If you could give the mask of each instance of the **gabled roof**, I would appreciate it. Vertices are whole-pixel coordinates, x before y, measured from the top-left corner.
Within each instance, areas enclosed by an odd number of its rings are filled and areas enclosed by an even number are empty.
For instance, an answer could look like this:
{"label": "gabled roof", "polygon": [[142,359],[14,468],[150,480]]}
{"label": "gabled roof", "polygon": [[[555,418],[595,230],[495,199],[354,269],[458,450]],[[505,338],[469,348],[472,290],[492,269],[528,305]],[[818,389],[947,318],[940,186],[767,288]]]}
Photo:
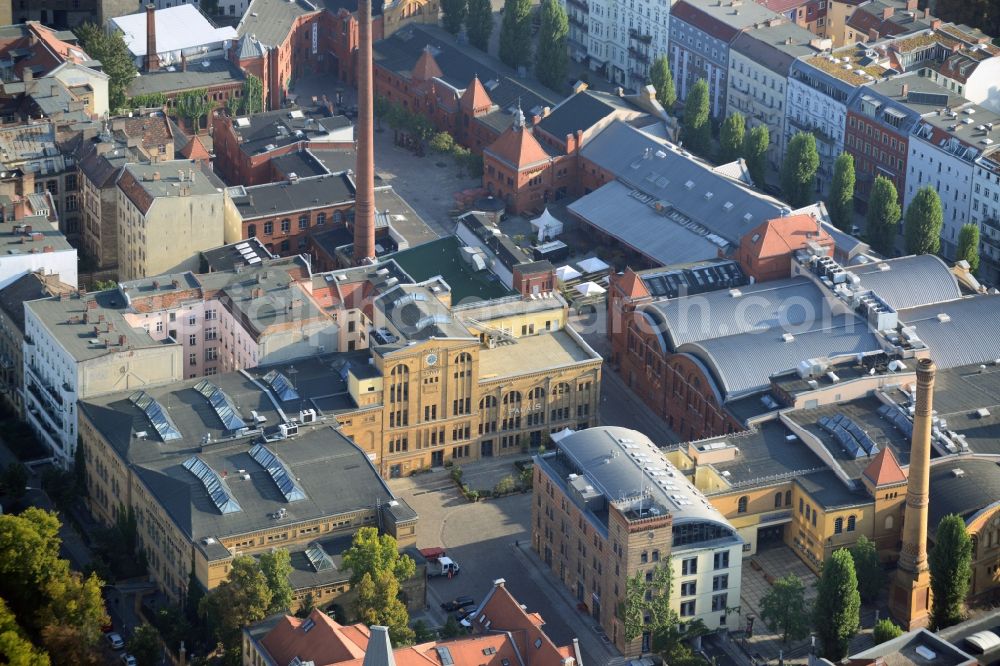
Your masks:
{"label": "gabled roof", "polygon": [[832,247],[833,241],[816,219],[809,215],[802,214],[770,219],[760,225],[744,238],[745,242],[749,235],[750,247],[755,248],[754,256],[759,258],[764,257],[784,256],[806,247],[807,242],[814,241],[826,246]]}
{"label": "gabled roof", "polygon": [[244,34],[239,40],[237,48],[237,59],[240,60],[255,58],[263,56],[265,47],[261,43],[253,34]]}
{"label": "gabled roof", "polygon": [[522,127],[512,126],[507,130],[493,143],[484,150],[498,159],[519,170],[548,161],[550,156],[534,136],[531,130]]}
{"label": "gabled roof", "polygon": [[888,485],[895,485],[907,482],[907,475],[903,472],[890,448],[884,446],[864,471],[863,476],[869,480],[877,487]]}
{"label": "gabled roof", "polygon": [[427,81],[433,78],[438,78],[443,76],[442,70],[438,66],[430,49],[426,47],[421,54],[411,73],[412,79],[418,81]]}
{"label": "gabled roof", "polygon": [[630,268],[626,268],[623,274],[616,279],[616,284],[619,290],[628,297],[634,299],[648,297],[650,294],[640,277]]}
{"label": "gabled roof", "polygon": [[460,102],[460,107],[464,110],[473,114],[480,111],[486,111],[494,104],[482,84],[478,76],[475,76],[472,82],[462,94]]}
{"label": "gabled roof", "polygon": [[[312,660],[317,664],[330,664],[364,657],[368,635],[364,636],[363,644],[360,645],[346,636],[343,627],[318,609],[314,609],[305,620],[285,615],[278,623],[261,641],[270,656],[279,663],[289,663],[296,657],[304,661]],[[313,624],[307,632],[302,628],[308,623]]]}

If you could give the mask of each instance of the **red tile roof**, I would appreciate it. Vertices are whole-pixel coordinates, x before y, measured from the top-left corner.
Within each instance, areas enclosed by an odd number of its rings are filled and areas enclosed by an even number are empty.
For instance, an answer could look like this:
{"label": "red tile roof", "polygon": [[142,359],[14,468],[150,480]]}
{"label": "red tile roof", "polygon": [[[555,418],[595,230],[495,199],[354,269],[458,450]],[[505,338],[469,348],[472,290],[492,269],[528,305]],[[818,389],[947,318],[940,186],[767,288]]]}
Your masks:
{"label": "red tile roof", "polygon": [[876,456],[866,468],[862,474],[877,487],[900,484],[907,482],[907,477],[899,465],[891,449],[885,446]]}
{"label": "red tile roof", "polygon": [[418,81],[425,81],[443,76],[442,71],[437,64],[431,52],[425,49],[421,54],[411,73],[411,79]]}
{"label": "red tile roof", "polygon": [[486,148],[487,152],[519,170],[548,161],[550,157],[535,137],[530,129],[516,126],[512,126],[505,131],[495,142]]}
{"label": "red tile roof", "polygon": [[286,615],[260,642],[277,663],[288,664],[296,657],[303,661],[314,661],[317,666],[350,661],[364,656],[364,649],[367,645],[367,629],[362,632],[354,632],[349,638],[345,635],[343,627],[318,609],[314,609],[306,620]]}
{"label": "red tile roof", "polygon": [[492,107],[492,101],[478,77],[474,77],[472,82],[463,93],[460,102],[460,107],[467,112],[474,116],[487,111]]}
{"label": "red tile roof", "polygon": [[623,274],[615,279],[615,283],[618,289],[626,296],[633,299],[648,297],[651,295],[639,276],[630,268],[626,268]]}
{"label": "red tile roof", "polygon": [[814,241],[829,248],[833,247],[833,238],[824,230],[820,229],[816,219],[809,215],[802,214],[768,220],[743,237],[756,246],[755,257],[763,257],[784,256],[806,247],[807,241]]}

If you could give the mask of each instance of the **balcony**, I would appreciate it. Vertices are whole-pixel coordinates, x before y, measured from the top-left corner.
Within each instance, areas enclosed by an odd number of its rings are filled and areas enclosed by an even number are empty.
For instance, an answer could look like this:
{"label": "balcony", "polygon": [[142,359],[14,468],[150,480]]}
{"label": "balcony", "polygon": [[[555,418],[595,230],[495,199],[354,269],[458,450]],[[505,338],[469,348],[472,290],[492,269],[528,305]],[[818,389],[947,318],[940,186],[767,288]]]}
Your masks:
{"label": "balcony", "polygon": [[576,27],[580,30],[585,33],[589,32],[589,28],[586,19],[578,17],[574,14],[570,14],[568,18],[569,24]]}
{"label": "balcony", "polygon": [[629,36],[630,40],[635,40],[640,42],[644,44],[650,44],[653,38],[652,35],[646,34],[642,34],[634,28],[629,28]]}
{"label": "balcony", "polygon": [[630,46],[628,50],[631,59],[641,63],[648,64],[649,62],[649,57],[648,52],[639,49],[634,47]]}
{"label": "balcony", "polygon": [[61,409],[54,409],[54,406],[48,401],[46,392],[39,388],[33,381],[26,382],[27,393],[33,398],[38,407],[35,413],[45,413],[45,419],[36,419],[39,425],[56,438],[62,426],[60,420],[54,415],[62,413]]}
{"label": "balcony", "polygon": [[585,12],[589,12],[589,6],[585,0],[566,0],[567,6],[579,8]]}
{"label": "balcony", "polygon": [[837,145],[837,140],[829,135],[819,128],[812,126],[806,122],[797,120],[794,116],[788,115],[787,120],[790,125],[802,131],[812,133],[818,141],[830,144]]}

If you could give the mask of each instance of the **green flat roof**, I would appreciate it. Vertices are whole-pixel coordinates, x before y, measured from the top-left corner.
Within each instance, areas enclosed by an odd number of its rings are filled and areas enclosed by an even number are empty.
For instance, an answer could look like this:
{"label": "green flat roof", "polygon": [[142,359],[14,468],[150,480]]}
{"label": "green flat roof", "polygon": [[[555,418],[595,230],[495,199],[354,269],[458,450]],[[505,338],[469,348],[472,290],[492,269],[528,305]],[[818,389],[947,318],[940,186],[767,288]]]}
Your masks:
{"label": "green flat roof", "polygon": [[472,299],[490,300],[511,295],[516,293],[509,289],[492,273],[488,271],[475,272],[461,258],[459,250],[462,246],[459,240],[453,236],[448,236],[395,253],[392,257],[415,281],[420,282],[440,275],[452,289],[452,303],[456,305]]}

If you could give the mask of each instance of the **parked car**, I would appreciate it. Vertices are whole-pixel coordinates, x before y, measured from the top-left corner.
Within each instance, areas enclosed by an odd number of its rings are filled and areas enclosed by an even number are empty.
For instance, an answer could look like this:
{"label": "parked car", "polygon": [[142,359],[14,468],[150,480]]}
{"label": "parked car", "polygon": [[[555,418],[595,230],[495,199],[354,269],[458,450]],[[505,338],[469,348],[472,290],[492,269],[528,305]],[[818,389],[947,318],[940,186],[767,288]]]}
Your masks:
{"label": "parked car", "polygon": [[119,633],[115,632],[111,632],[106,634],[106,638],[110,646],[113,650],[119,650],[123,649],[125,645],[124,641],[122,637]]}
{"label": "parked car", "polygon": [[460,623],[468,617],[472,615],[476,610],[475,606],[471,607],[461,608],[457,610],[454,614],[455,619]]}
{"label": "parked car", "polygon": [[474,599],[469,596],[461,596],[452,600],[442,603],[441,607],[444,611],[449,612],[460,610],[475,605]]}
{"label": "parked car", "polygon": [[127,654],[123,654],[120,661],[123,666],[137,666],[137,661],[135,657],[131,655]]}

